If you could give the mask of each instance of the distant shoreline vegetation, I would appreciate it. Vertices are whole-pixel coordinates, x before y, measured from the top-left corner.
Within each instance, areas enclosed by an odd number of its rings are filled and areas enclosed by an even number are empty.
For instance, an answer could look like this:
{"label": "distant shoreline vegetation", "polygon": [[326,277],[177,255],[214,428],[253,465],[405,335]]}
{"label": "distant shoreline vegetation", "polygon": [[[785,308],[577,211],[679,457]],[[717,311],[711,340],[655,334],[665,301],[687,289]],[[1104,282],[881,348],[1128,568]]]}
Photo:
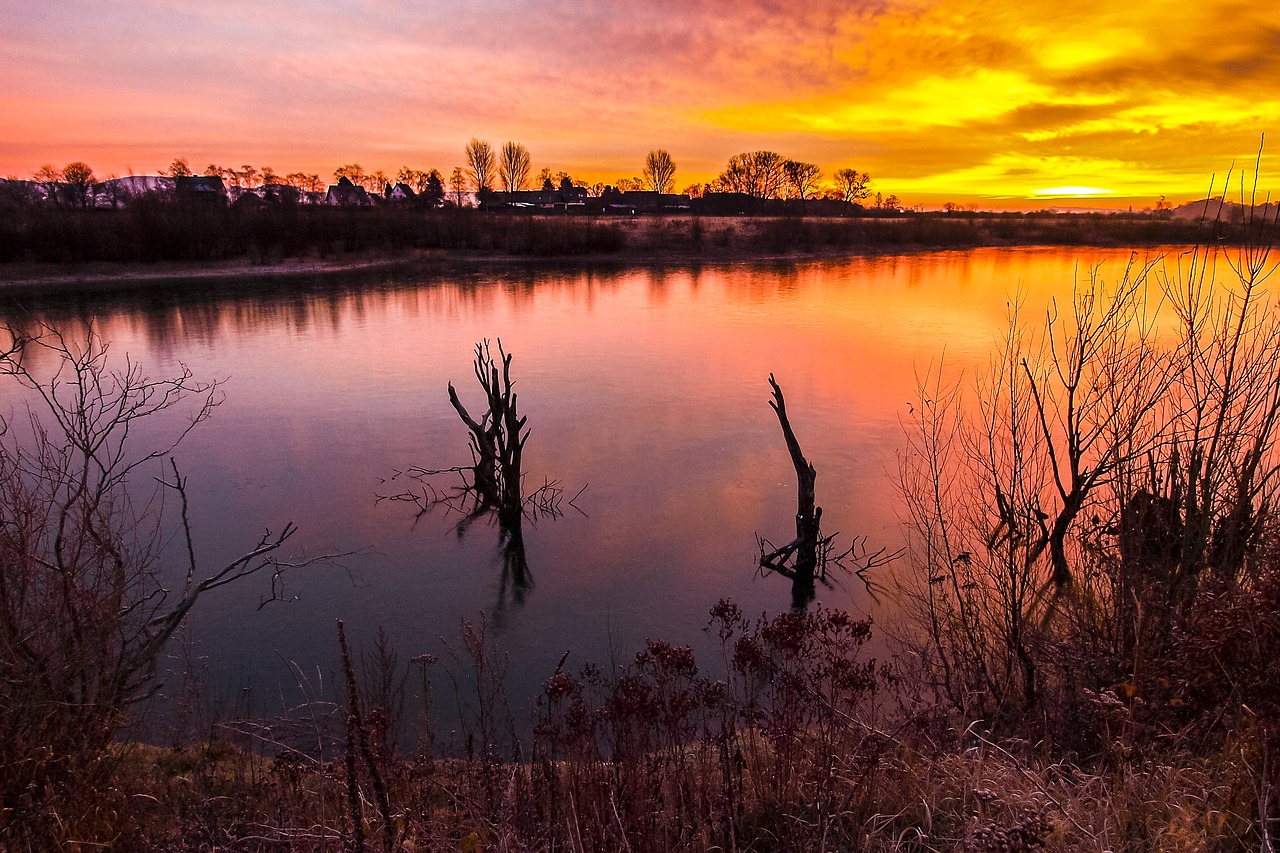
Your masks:
{"label": "distant shoreline vegetation", "polygon": [[736,258],[849,254],[874,251],[1028,245],[1146,246],[1236,241],[1244,236],[1245,208],[1227,201],[1207,200],[1172,209],[1131,213],[992,213],[963,210],[925,212],[869,207],[833,199],[763,199],[740,193],[709,193],[697,199],[684,194],[631,191],[565,202],[559,190],[481,193],[480,207],[458,206],[448,200],[418,196],[349,202],[308,203],[296,192],[228,192],[219,179],[193,178],[152,187],[119,185],[109,195],[94,184],[82,205],[35,191],[36,182],[0,180],[0,264],[179,263],[242,262],[257,266],[296,260],[339,262],[365,257],[396,257],[428,252],[457,257],[511,257]]}

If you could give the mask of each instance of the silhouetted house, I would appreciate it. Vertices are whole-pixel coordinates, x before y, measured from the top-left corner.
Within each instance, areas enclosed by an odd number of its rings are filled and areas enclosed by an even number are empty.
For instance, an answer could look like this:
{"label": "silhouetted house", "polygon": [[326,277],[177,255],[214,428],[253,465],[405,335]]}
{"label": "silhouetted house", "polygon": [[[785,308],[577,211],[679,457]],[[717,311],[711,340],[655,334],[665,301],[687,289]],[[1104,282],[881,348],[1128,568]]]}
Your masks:
{"label": "silhouetted house", "polygon": [[804,213],[809,216],[830,217],[843,217],[859,215],[865,212],[862,207],[840,199],[832,198],[817,198],[804,201]]}
{"label": "silhouetted house", "polygon": [[326,204],[334,206],[370,206],[372,201],[369,195],[363,187],[354,184],[344,175],[336,185],[329,186],[326,195]]}
{"label": "silhouetted house", "polygon": [[276,183],[268,183],[257,189],[257,193],[264,201],[270,204],[283,204],[287,205],[303,203],[303,192],[292,185]]}
{"label": "silhouetted house", "polygon": [[[237,186],[229,186],[226,190],[228,198],[233,205],[239,203],[244,196],[249,195],[254,196],[258,201],[262,200],[259,194],[260,190],[253,188]],[[246,202],[246,204],[253,204],[253,202]]]}
{"label": "silhouetted house", "polygon": [[580,207],[586,204],[588,197],[588,193],[586,188],[567,184],[567,182],[563,182],[558,191],[566,207]]}
{"label": "silhouetted house", "polygon": [[636,213],[635,207],[624,200],[625,195],[612,186],[606,186],[600,195],[588,201],[587,207],[591,212],[620,215],[627,215]]}
{"label": "silhouetted house", "polygon": [[554,189],[545,188],[531,191],[495,192],[489,204],[499,204],[508,208],[550,210],[562,210],[579,209],[585,206],[587,195],[585,188],[569,186],[568,188]]}
{"label": "silhouetted house", "polygon": [[220,176],[187,176],[176,178],[175,191],[177,199],[196,203],[215,204],[226,204],[228,200],[225,186]]}
{"label": "silhouetted house", "polygon": [[397,182],[396,184],[387,186],[385,193],[385,198],[391,202],[408,202],[414,200],[417,194],[410,186],[403,182]]}
{"label": "silhouetted house", "polygon": [[518,208],[531,208],[547,210],[554,209],[558,204],[562,204],[559,195],[556,191],[544,189],[543,190],[527,191],[503,192],[497,194],[506,206]]}
{"label": "silhouetted house", "polygon": [[233,206],[239,208],[254,208],[261,207],[267,204],[263,197],[253,190],[245,188],[241,190],[236,196]]}
{"label": "silhouetted house", "polygon": [[646,191],[628,191],[621,194],[621,203],[636,212],[652,213],[653,212],[678,211],[689,212],[691,204],[690,196],[686,194],[675,194]]}
{"label": "silhouetted house", "polygon": [[757,212],[761,209],[762,200],[745,193],[706,193],[702,197],[692,200],[690,207],[693,212],[704,215],[728,216],[752,214]]}

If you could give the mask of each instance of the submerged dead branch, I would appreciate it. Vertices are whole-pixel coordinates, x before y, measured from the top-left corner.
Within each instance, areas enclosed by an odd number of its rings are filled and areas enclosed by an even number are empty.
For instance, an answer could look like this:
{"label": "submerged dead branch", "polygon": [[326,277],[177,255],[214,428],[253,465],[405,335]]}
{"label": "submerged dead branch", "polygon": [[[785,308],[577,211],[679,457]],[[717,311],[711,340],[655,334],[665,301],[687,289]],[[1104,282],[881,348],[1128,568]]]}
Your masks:
{"label": "submerged dead branch", "polygon": [[[485,397],[485,409],[477,420],[465,406],[452,383],[447,384],[450,403],[468,430],[472,464],[433,469],[415,466],[395,473],[383,483],[399,482],[405,485],[401,491],[378,496],[378,500],[408,503],[417,508],[415,520],[436,509],[462,515],[454,529],[462,537],[478,519],[497,521],[503,566],[502,585],[504,599],[509,581],[518,602],[532,581],[524,549],[523,522],[562,518],[565,504],[581,511],[575,502],[586,486],[566,499],[565,490],[558,480],[548,479],[529,493],[524,492],[523,451],[529,435],[526,416],[519,415],[511,370],[512,357],[498,340],[498,356],[495,360],[488,339],[476,344],[473,371]],[[440,482],[445,478],[454,479],[452,483]]]}
{"label": "submerged dead branch", "polygon": [[[558,480],[548,479],[528,494],[524,493],[523,450],[529,435],[526,416],[518,415],[517,399],[510,371],[512,355],[505,352],[498,340],[498,361],[493,358],[488,339],[475,345],[474,373],[486,397],[486,408],[479,420],[473,417],[459,397],[452,383],[448,385],[449,401],[469,431],[472,464],[440,468],[412,467],[395,473],[383,483],[411,481],[402,492],[380,495],[378,499],[408,503],[418,508],[418,517],[439,508],[462,514],[458,529],[461,534],[477,517],[496,516],[500,526],[509,527],[526,518],[535,522],[543,517],[558,518],[563,515],[563,503],[578,509],[574,501],[585,491],[585,486],[566,501],[564,488]],[[451,485],[442,485],[438,480],[449,475],[456,475],[457,481]]]}
{"label": "submerged dead branch", "polygon": [[834,567],[850,572],[861,580],[869,593],[876,595],[869,574],[872,570],[884,566],[901,556],[901,551],[890,551],[886,548],[869,550],[865,537],[855,537],[847,549],[839,550],[835,544],[838,533],[823,536],[821,529],[822,508],[816,505],[816,469],[804,455],[788,417],[783,392],[771,373],[768,380],[774,394],[770,404],[778,418],[797,477],[796,535],[794,539],[778,548],[764,537],[757,537],[760,572],[776,572],[792,580],[793,607],[802,608],[813,600],[817,580],[829,587],[828,570]]}

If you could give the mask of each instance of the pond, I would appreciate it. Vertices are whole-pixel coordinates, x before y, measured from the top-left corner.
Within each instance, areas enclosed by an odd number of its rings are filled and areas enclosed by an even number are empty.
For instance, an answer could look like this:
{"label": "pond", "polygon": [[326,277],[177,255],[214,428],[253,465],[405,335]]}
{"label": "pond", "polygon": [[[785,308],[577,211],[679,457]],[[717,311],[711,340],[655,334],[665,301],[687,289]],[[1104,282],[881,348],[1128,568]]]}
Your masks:
{"label": "pond", "polygon": [[[249,549],[265,529],[297,524],[289,554],[344,554],[338,560],[289,574],[285,600],[259,608],[269,580],[260,576],[208,594],[191,618],[190,647],[204,675],[206,702],[268,717],[295,700],[299,683],[316,692],[330,689],[338,664],[335,620],[342,619],[354,645],[368,650],[381,626],[403,660],[424,653],[446,656],[441,637],[455,645],[461,620],[483,623],[509,661],[508,691],[517,717],[567,652],[566,667],[628,659],[649,637],[704,647],[708,608],[729,597],[749,614],[776,613],[792,604],[788,580],[757,573],[758,535],[781,544],[794,534],[795,476],[770,399],[770,373],[784,390],[792,426],[815,469],[824,531],[892,550],[904,543],[894,483],[906,409],[919,376],[942,358],[956,370],[985,364],[1016,297],[1037,313],[1100,263],[1103,278],[1119,279],[1129,252],[1085,249],[988,249],[797,263],[635,268],[489,268],[445,277],[423,270],[214,286],[201,282],[120,293],[26,300],[9,315],[70,330],[90,320],[118,357],[127,354],[154,377],[188,366],[198,378],[222,380],[225,400],[179,449],[200,565],[210,569]],[[473,347],[485,338],[511,353],[515,389],[530,428],[523,468],[531,485],[554,479],[564,490],[561,516],[524,524],[527,583],[505,571],[497,527],[480,522],[459,534],[460,516],[377,499],[398,490],[395,471],[469,464],[467,433],[448,401],[450,381],[474,414],[483,400],[472,371]],[[866,614],[878,606],[858,579],[838,574],[816,593],[822,603]],[[11,413],[17,402],[5,387],[0,408]]]}

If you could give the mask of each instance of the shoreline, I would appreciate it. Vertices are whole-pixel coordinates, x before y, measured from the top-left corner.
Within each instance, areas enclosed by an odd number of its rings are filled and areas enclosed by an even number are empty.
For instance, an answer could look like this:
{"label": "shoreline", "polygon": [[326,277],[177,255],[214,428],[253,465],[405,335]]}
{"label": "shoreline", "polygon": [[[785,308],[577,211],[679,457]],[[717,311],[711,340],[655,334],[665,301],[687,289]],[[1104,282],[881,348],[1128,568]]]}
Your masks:
{"label": "shoreline", "polygon": [[22,264],[11,270],[0,264],[0,293],[60,288],[101,290],[181,282],[233,283],[246,281],[292,279],[407,269],[445,275],[454,270],[474,271],[489,268],[529,267],[562,268],[593,266],[625,267],[684,266],[701,264],[782,263],[833,260],[893,254],[898,255],[986,248],[1031,248],[1035,246],[900,246],[886,247],[850,247],[814,252],[772,252],[651,250],[639,248],[610,253],[534,256],[511,254],[482,254],[443,251],[418,251],[329,260],[296,259],[264,264],[243,260],[196,263],[114,263],[104,262],[66,265]]}
{"label": "shoreline", "polygon": [[[218,285],[259,280],[282,280],[366,274],[399,269],[432,276],[489,269],[678,266],[754,263],[790,263],[987,248],[1024,249],[1148,248],[1236,238],[1240,234],[1206,231],[1199,222],[1142,218],[1119,219],[1055,215],[1024,218],[971,215],[914,215],[850,217],[608,216],[513,215],[472,211],[356,210],[186,210],[194,224],[174,215],[156,222],[135,222],[129,208],[106,216],[71,210],[58,211],[51,221],[22,222],[8,237],[8,255],[0,255],[0,293],[58,293],[151,288],[170,283]],[[198,250],[182,243],[192,232],[203,235]]]}
{"label": "shoreline", "polygon": [[415,259],[408,257],[328,261],[302,260],[281,262],[270,264],[256,264],[246,261],[224,261],[201,263],[133,263],[113,264],[104,262],[75,265],[26,265],[15,275],[13,270],[0,269],[0,292],[72,286],[89,288],[114,285],[126,286],[183,281],[212,282],[249,280],[257,278],[285,278],[367,271],[414,263]]}
{"label": "shoreline", "polygon": [[[824,251],[774,252],[649,250],[631,249],[615,253],[584,254],[536,257],[512,254],[472,254],[460,252],[418,251],[328,260],[296,259],[263,264],[242,260],[195,263],[153,263],[17,264],[7,269],[0,264],[0,293],[72,291],[103,291],[140,288],[175,283],[233,284],[257,280],[280,280],[327,277],[345,274],[364,274],[401,269],[444,275],[454,271],[473,272],[487,268],[533,267],[554,269],[594,266],[621,267],[643,267],[832,261],[888,255],[910,255],[953,251],[1057,249],[1062,250],[1115,249],[1115,244],[1066,245],[1034,242],[992,243],[981,244],[839,247]],[[1168,243],[1131,247],[1136,250],[1170,248]]]}

